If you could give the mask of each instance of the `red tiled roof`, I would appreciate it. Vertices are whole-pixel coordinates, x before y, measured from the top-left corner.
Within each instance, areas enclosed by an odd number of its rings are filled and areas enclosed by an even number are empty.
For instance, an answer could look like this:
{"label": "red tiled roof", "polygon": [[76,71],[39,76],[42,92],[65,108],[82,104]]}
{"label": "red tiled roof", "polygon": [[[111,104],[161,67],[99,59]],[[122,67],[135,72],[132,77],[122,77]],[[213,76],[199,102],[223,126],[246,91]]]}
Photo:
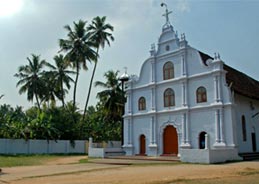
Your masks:
{"label": "red tiled roof", "polygon": [[[224,64],[223,68],[226,72],[227,70],[226,77],[226,81],[229,86],[231,85],[231,89],[233,89],[236,93],[255,99],[259,100],[259,81],[258,81],[239,71],[225,64]],[[204,65],[208,66],[206,62],[208,58],[209,59],[213,59],[213,58],[206,54],[199,51],[198,51],[202,60],[204,64]]]}

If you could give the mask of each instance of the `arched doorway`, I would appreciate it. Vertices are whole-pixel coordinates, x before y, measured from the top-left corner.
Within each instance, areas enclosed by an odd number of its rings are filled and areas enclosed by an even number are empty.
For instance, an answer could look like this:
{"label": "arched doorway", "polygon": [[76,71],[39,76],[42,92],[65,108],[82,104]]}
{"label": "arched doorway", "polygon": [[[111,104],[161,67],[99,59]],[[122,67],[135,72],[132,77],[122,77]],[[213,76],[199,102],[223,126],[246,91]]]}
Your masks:
{"label": "arched doorway", "polygon": [[142,155],[146,155],[146,140],[145,135],[142,134],[140,137],[140,150],[139,154]]}
{"label": "arched doorway", "polygon": [[166,155],[177,155],[178,153],[178,138],[176,128],[175,129],[172,125],[168,125],[164,130],[163,137],[163,154]]}
{"label": "arched doorway", "polygon": [[207,133],[203,131],[203,133],[202,131],[199,135],[199,149],[205,149],[205,136]]}

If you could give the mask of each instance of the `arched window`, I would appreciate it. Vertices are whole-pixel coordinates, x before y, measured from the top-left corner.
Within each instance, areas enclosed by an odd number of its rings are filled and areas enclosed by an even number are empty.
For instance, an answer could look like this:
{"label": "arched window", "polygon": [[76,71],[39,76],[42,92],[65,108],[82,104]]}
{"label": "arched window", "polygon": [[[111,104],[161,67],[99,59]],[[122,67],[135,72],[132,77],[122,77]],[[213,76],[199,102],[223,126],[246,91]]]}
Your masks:
{"label": "arched window", "polygon": [[176,106],[175,105],[175,95],[174,91],[170,88],[169,88],[165,90],[164,95],[164,107]]}
{"label": "arched window", "polygon": [[163,79],[165,80],[174,78],[174,66],[172,62],[166,62],[163,67]]}
{"label": "arched window", "polygon": [[207,102],[207,99],[206,88],[201,86],[201,87],[198,88],[196,92],[196,97],[197,103]]}
{"label": "arched window", "polygon": [[205,149],[205,136],[207,133],[203,131],[203,133],[202,131],[199,135],[199,149]]}
{"label": "arched window", "polygon": [[243,141],[246,141],[247,139],[246,126],[246,122],[245,117],[243,114],[241,120],[242,118],[242,131]]}
{"label": "arched window", "polygon": [[140,97],[138,102],[138,106],[139,110],[146,110],[146,101],[144,97]]}

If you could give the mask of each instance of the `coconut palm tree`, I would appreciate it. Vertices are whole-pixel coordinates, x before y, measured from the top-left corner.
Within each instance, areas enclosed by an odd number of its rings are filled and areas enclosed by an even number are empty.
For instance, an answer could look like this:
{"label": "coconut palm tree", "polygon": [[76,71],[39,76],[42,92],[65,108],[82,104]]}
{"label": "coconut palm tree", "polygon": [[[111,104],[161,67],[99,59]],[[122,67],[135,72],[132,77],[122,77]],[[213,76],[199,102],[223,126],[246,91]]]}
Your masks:
{"label": "coconut palm tree", "polygon": [[37,105],[39,110],[41,110],[40,106],[40,102],[39,100],[43,95],[44,83],[41,77],[42,77],[43,71],[43,67],[48,65],[48,64],[45,60],[41,60],[39,55],[31,54],[31,58],[27,57],[27,61],[30,63],[28,65],[24,65],[19,67],[18,70],[18,74],[17,72],[14,76],[19,78],[20,80],[18,81],[16,87],[21,86],[19,90],[20,94],[28,92],[27,93],[27,100],[29,101],[33,101],[34,97],[35,97]]}
{"label": "coconut palm tree", "polygon": [[76,75],[74,83],[73,101],[73,105],[75,108],[76,100],[76,93],[79,74],[80,69],[82,68],[86,70],[87,70],[86,60],[90,61],[94,60],[97,55],[93,49],[92,50],[93,43],[89,41],[89,35],[87,32],[86,25],[86,21],[80,20],[77,22],[73,22],[74,26],[73,25],[73,29],[68,25],[64,26],[64,28],[68,31],[67,35],[67,39],[61,39],[60,38],[59,43],[61,50],[65,52],[66,53],[65,58],[65,60],[69,61],[75,69],[76,71]]}
{"label": "coconut palm tree", "polygon": [[103,49],[104,49],[106,42],[110,47],[110,40],[113,41],[114,41],[114,37],[113,36],[110,32],[114,30],[113,26],[108,23],[106,23],[106,18],[105,16],[101,17],[98,16],[93,19],[91,24],[89,25],[87,29],[91,37],[90,36],[91,41],[95,43],[96,51],[96,61],[95,61],[93,70],[90,82],[88,93],[84,110],[83,118],[84,120],[87,108],[89,102],[90,96],[93,80],[95,73],[97,65],[98,60],[98,56],[100,47]]}
{"label": "coconut palm tree", "polygon": [[121,84],[118,78],[118,71],[115,72],[111,70],[107,72],[104,75],[106,82],[103,82],[99,81],[95,82],[95,86],[98,86],[104,88],[104,90],[98,93],[97,96],[98,97],[106,112],[106,120],[109,121],[114,122],[121,121],[124,105],[126,99],[125,98],[124,93],[121,88]]}
{"label": "coconut palm tree", "polygon": [[[59,99],[60,99],[64,108],[65,104],[65,100],[64,102],[65,94],[68,93],[68,89],[70,89],[70,82],[74,82],[74,81],[70,76],[71,74],[75,74],[75,72],[67,69],[68,68],[70,63],[65,61],[64,57],[61,53],[60,55],[57,55],[54,57],[55,65],[50,65],[51,71],[50,71],[45,74],[48,81],[49,81],[48,84],[50,91],[53,91],[55,96]],[[65,86],[67,89],[65,89],[64,86],[65,84]]]}

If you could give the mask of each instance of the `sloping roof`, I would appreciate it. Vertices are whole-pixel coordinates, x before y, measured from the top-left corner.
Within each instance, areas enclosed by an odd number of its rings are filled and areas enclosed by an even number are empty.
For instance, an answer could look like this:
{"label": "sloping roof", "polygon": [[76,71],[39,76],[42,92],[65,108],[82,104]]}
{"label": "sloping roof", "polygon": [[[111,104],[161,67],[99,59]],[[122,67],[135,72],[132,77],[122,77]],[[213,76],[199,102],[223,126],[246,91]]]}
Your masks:
{"label": "sloping roof", "polygon": [[212,60],[214,59],[210,56],[200,51],[198,51],[202,60],[204,65],[207,66],[209,65],[205,62],[209,59],[213,59]]}
{"label": "sloping roof", "polygon": [[[237,93],[244,96],[259,100],[259,81],[258,81],[239,71],[225,64],[224,63],[223,68],[226,72],[227,70],[226,77],[226,81],[228,85],[231,85],[231,89],[235,91]],[[207,66],[206,60],[209,59],[214,59],[208,55],[203,53],[199,51],[199,53],[204,64]]]}
{"label": "sloping roof", "polygon": [[227,70],[226,79],[226,80],[229,86],[231,83],[231,87],[235,92],[245,96],[259,100],[259,81],[256,80],[237,70],[225,64],[224,65],[223,67],[226,72]]}

